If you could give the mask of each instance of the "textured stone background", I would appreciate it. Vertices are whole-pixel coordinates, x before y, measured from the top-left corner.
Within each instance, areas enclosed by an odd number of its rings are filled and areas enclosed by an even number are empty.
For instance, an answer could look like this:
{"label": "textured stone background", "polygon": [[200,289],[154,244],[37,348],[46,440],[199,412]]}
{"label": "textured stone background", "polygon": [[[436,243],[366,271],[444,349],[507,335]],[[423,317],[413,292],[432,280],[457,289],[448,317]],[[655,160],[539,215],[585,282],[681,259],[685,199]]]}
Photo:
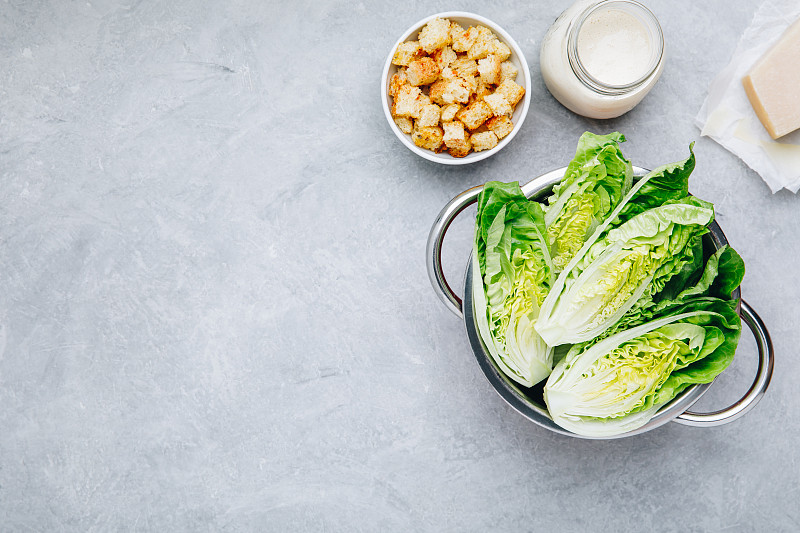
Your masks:
{"label": "textured stone background", "polygon": [[[327,0],[317,2],[79,1],[4,0],[0,7],[0,531],[487,531],[796,531],[800,529],[798,444],[798,252],[800,248],[800,199],[786,191],[772,195],[756,174],[696,130],[692,121],[715,74],[725,65],[758,3],[746,0],[647,1],[664,26],[669,54],[662,79],[639,107],[617,121],[593,121],[574,116],[549,96],[539,74],[538,48],[544,32],[569,1],[355,3]],[[771,389],[754,411],[724,428],[700,429],[670,424],[639,437],[603,443],[561,437],[531,424],[504,404],[482,375],[470,351],[462,324],[437,301],[427,279],[423,254],[428,230],[440,208],[460,191],[490,179],[525,180],[567,163],[581,131],[626,133],[625,153],[638,165],[652,166],[685,158],[688,143],[696,138],[697,167],[690,189],[717,206],[719,222],[748,265],[742,293],[768,322],[778,360]],[[400,145],[386,123],[379,100],[379,75],[391,45],[408,26],[424,16],[451,8],[477,12],[500,23],[519,41],[532,71],[532,109],[518,137],[500,154],[466,168],[449,168],[422,160]],[[744,393],[755,370],[754,341],[744,339],[736,361],[697,406],[720,408]],[[469,253],[471,220],[463,216],[446,241],[447,273],[459,282]]]}

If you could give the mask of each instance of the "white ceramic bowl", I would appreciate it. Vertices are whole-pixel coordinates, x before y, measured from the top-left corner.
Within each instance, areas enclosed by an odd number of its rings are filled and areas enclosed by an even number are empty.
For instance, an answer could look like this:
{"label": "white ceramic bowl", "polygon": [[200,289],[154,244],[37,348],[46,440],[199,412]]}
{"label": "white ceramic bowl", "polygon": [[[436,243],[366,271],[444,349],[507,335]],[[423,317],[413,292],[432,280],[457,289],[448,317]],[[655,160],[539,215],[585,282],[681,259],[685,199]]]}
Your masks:
{"label": "white ceramic bowl", "polygon": [[[441,164],[460,165],[476,162],[487,158],[496,153],[507,145],[521,128],[528,110],[530,101],[530,74],[528,66],[521,49],[511,36],[497,24],[481,16],[469,12],[452,11],[435,14],[425,18],[410,27],[391,48],[383,70],[381,89],[381,96],[384,113],[391,128],[400,141],[413,152],[424,158]],[[518,69],[516,82],[525,89],[525,95],[515,108],[512,117],[514,129],[492,149],[478,152],[473,152],[462,158],[456,158],[445,152],[437,154],[432,151],[418,147],[413,142],[410,134],[403,133],[395,123],[390,111],[389,81],[399,68],[391,62],[398,45],[403,42],[417,39],[419,31],[431,20],[438,17],[448,19],[457,23],[466,29],[470,26],[482,25],[493,31],[500,41],[504,42],[513,52],[509,59]]]}

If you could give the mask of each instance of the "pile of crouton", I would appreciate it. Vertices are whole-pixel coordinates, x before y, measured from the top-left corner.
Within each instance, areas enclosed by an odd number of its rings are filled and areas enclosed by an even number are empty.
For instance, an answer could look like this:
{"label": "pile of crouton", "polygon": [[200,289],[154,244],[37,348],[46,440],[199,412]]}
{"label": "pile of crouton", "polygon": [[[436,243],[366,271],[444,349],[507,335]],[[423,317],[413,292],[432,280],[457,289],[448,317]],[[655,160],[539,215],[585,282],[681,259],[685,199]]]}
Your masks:
{"label": "pile of crouton", "polygon": [[428,23],[419,33],[418,40],[400,43],[391,62],[400,67],[389,82],[389,93],[392,98],[391,115],[401,131],[410,135],[417,146],[439,153],[446,151],[453,157],[462,158],[471,152],[492,149],[513,130],[514,125],[511,119],[514,108],[524,95],[525,89],[515,82],[518,70],[509,60],[511,49],[499,40],[491,30],[481,25],[464,29],[458,24],[447,19],[437,18]]}

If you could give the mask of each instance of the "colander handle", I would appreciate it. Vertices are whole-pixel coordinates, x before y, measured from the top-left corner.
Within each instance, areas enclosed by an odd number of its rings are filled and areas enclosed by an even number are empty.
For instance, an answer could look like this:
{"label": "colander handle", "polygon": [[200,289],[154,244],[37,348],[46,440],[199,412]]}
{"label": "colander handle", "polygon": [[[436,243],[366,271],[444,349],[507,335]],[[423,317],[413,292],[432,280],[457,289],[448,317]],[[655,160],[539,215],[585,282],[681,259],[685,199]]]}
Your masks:
{"label": "colander handle", "polygon": [[462,300],[451,288],[444,275],[441,262],[441,251],[444,237],[450,225],[455,218],[468,207],[476,202],[484,186],[476,186],[460,194],[454,198],[442,209],[432,227],[428,238],[426,250],[426,258],[428,275],[435,292],[448,309],[461,318],[463,314],[462,308],[463,304]]}
{"label": "colander handle", "polygon": [[696,413],[687,411],[677,417],[675,421],[685,425],[701,427],[717,426],[731,422],[742,416],[754,407],[761,399],[769,386],[774,366],[774,354],[773,345],[767,329],[761,318],[743,299],[741,305],[741,315],[755,337],[759,356],[758,368],[754,382],[745,395],[731,406],[721,410],[709,413]]}

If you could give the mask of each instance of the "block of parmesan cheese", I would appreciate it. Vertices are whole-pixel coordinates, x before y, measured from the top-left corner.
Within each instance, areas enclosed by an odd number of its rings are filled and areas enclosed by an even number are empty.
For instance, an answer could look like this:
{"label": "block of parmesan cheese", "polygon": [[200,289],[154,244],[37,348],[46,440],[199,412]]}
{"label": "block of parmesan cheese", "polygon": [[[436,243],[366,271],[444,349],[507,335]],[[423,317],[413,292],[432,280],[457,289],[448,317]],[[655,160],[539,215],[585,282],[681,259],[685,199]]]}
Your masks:
{"label": "block of parmesan cheese", "polygon": [[755,64],[747,75],[743,78],[742,82],[753,109],[772,138],[776,139],[800,128],[800,19],[787,29],[776,44],[767,51]]}

